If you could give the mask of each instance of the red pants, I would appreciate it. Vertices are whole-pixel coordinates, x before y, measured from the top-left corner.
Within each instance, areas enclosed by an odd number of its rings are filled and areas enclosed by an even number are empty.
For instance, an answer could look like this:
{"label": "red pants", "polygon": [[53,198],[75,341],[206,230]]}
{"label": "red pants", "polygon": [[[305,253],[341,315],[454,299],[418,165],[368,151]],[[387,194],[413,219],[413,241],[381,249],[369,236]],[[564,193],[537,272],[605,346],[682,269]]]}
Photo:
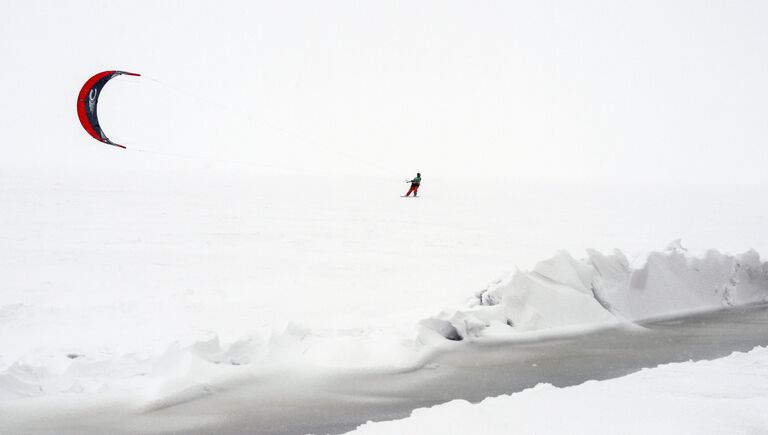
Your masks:
{"label": "red pants", "polygon": [[412,184],[410,188],[405,196],[410,196],[411,192],[412,193],[415,195],[413,196],[417,196],[417,194],[419,186],[418,184]]}

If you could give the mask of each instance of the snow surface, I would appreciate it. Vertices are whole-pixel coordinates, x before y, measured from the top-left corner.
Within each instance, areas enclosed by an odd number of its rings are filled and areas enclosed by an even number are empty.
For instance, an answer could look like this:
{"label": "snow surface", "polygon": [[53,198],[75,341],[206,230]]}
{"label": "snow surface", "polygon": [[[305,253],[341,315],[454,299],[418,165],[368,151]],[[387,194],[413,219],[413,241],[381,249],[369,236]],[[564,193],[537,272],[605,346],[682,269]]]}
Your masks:
{"label": "snow surface", "polygon": [[608,433],[639,434],[765,434],[768,422],[768,348],[758,347],[747,353],[736,352],[727,357],[715,360],[669,364],[631,374],[624,377],[602,381],[590,381],[574,387],[557,388],[549,384],[541,384],[519,393],[489,398],[477,404],[456,400],[429,408],[415,409],[409,418],[386,422],[370,422],[349,433],[357,435],[438,433],[443,434],[585,434]]}
{"label": "snow surface", "polygon": [[[214,379],[237,379],[245,369],[267,372],[275,367],[420,368],[431,348],[452,339],[485,340],[614,326],[631,327],[634,319],[733,306],[767,300],[766,267],[756,252],[768,250],[760,235],[768,210],[760,187],[666,187],[465,182],[426,177],[419,200],[402,200],[404,182],[372,177],[339,178],[214,168],[196,173],[61,170],[6,170],[0,173],[0,296],[0,401],[35,408],[34,397],[61,403],[97,403],[108,397],[130,397],[130,406],[145,407],[186,393]],[[662,251],[653,251],[681,237],[690,242],[691,255],[678,244]],[[126,166],[136,159],[162,157],[125,154]],[[739,255],[706,250],[714,245]],[[580,260],[566,252],[587,253]]]}

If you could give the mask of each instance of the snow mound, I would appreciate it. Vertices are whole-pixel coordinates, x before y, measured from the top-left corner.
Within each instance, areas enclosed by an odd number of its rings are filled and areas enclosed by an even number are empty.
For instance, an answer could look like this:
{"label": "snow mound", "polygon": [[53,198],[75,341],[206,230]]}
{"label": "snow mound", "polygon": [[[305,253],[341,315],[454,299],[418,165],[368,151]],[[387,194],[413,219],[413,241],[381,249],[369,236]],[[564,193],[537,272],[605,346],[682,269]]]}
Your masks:
{"label": "snow mound", "polygon": [[177,381],[186,382],[190,379],[199,379],[218,374],[217,366],[232,366],[247,365],[265,354],[265,346],[254,337],[234,341],[230,343],[222,343],[217,335],[212,334],[207,337],[189,342],[178,341],[170,344],[163,354],[157,357],[129,354],[112,356],[104,355],[84,355],[74,354],[50,356],[41,360],[33,358],[18,361],[0,373],[0,401],[12,400],[43,395],[77,393],[89,393],[117,389],[158,391]]}
{"label": "snow mound", "polygon": [[39,384],[39,375],[34,369],[17,362],[0,374],[0,400],[23,397],[31,397],[43,394],[43,390]]}
{"label": "snow mound", "polygon": [[592,249],[587,251],[587,259],[576,260],[565,250],[538,264],[530,271],[518,271],[482,290],[472,298],[467,308],[452,312],[445,312],[420,322],[422,341],[435,334],[453,340],[472,339],[482,337],[504,336],[516,333],[566,328],[619,325],[650,318],[720,309],[768,301],[768,263],[761,262],[757,252],[749,251],[736,256],[709,250],[701,257],[690,257],[677,239],[665,251],[651,253],[642,267],[633,269],[624,254],[617,250],[608,256]]}

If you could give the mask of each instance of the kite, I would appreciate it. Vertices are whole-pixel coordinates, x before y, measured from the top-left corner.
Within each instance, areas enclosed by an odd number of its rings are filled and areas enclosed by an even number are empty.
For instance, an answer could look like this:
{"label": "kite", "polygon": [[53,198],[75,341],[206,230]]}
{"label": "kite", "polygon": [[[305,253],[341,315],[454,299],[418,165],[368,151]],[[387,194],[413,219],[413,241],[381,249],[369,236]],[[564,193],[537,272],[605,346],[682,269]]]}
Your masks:
{"label": "kite", "polygon": [[101,72],[90,78],[83,86],[78,96],[77,109],[79,119],[83,127],[92,137],[101,142],[121,148],[126,148],[125,146],[112,142],[104,133],[99,123],[97,115],[97,107],[98,99],[102,89],[108,81],[117,76],[121,75],[140,76],[140,74],[114,70]]}

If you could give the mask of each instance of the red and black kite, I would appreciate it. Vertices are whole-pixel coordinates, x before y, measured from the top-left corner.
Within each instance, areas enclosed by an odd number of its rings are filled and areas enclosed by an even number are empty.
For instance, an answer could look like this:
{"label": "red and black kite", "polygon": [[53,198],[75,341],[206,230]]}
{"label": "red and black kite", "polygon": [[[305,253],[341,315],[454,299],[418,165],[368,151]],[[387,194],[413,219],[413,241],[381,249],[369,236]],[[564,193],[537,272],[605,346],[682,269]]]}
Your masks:
{"label": "red and black kite", "polygon": [[78,96],[77,107],[78,116],[81,123],[87,132],[95,139],[107,144],[123,148],[125,148],[125,146],[114,143],[105,135],[99,123],[97,115],[97,107],[98,99],[102,89],[108,81],[117,76],[121,75],[140,76],[140,74],[114,70],[101,72],[90,78],[83,86]]}

